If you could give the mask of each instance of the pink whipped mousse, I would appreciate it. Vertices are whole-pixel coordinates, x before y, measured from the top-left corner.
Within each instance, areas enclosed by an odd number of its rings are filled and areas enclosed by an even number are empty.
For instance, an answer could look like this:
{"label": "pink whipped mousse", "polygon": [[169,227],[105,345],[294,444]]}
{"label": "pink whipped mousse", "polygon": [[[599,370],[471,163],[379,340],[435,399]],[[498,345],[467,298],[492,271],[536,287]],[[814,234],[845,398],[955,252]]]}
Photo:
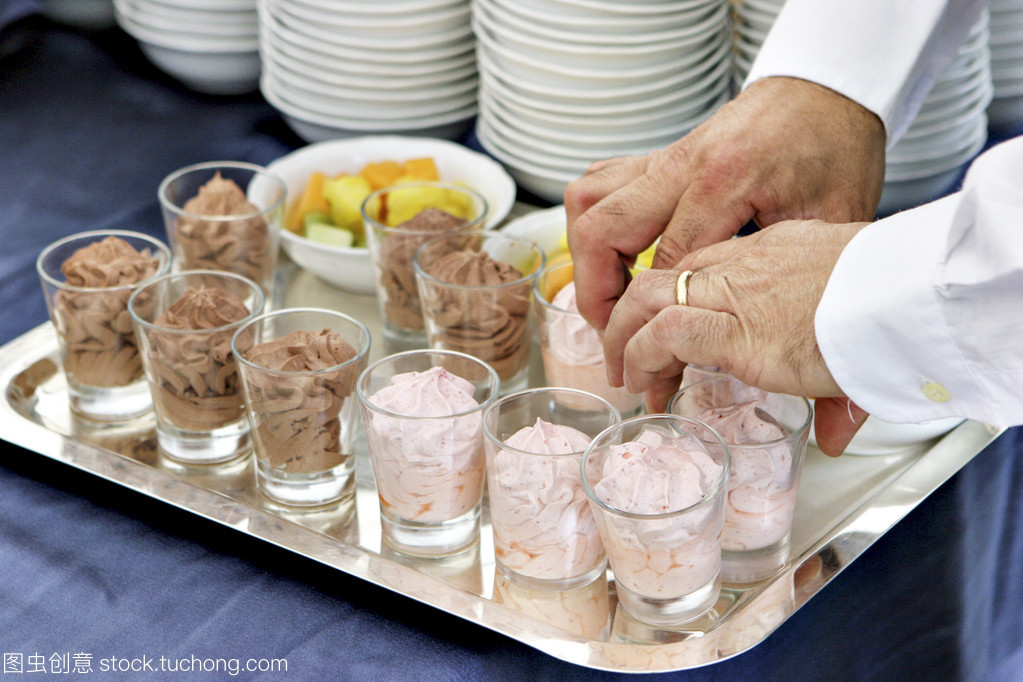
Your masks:
{"label": "pink whipped mousse", "polygon": [[474,384],[440,367],[434,367],[426,371],[395,375],[387,385],[368,399],[377,407],[405,418],[374,413],[366,425],[373,456],[374,470],[381,504],[402,518],[424,522],[442,521],[456,518],[474,509],[481,499],[484,471],[482,418],[479,410],[463,414],[480,406],[474,397]]}
{"label": "pink whipped mousse", "polygon": [[581,484],[579,470],[582,453],[590,443],[590,437],[574,428],[550,423],[538,418],[534,425],[521,429],[504,441],[508,448],[494,447],[490,461],[490,507],[496,555],[505,567],[516,573],[538,579],[568,579],[585,574],[604,561],[604,552],[586,496]]}
{"label": "pink whipped mousse", "polygon": [[655,515],[650,518],[632,518],[603,512],[606,523],[602,537],[617,580],[634,592],[652,598],[671,598],[692,593],[714,580],[720,566],[721,526],[713,513],[714,504],[675,516],[659,516],[688,508],[708,497],[720,482],[724,467],[713,460],[702,443],[692,435],[669,438],[654,431],[645,431],[636,441],[610,446],[599,480],[593,488],[597,496],[613,508],[634,514]]}
{"label": "pink whipped mousse", "polygon": [[603,349],[603,342],[598,332],[579,314],[574,282],[570,282],[557,293],[551,303],[553,307],[546,310],[546,327],[542,349],[544,367],[548,385],[572,388],[589,392],[602,397],[624,413],[632,412],[642,403],[642,396],[631,394],[623,388],[612,387],[608,384]]}
{"label": "pink whipped mousse", "polygon": [[[776,443],[762,447],[736,447],[731,449],[732,462],[727,494],[723,548],[728,551],[741,551],[768,547],[785,538],[791,528],[798,488],[798,479],[793,476],[791,443]],[[785,431],[765,412],[757,407],[761,404],[755,401],[725,407],[708,409],[697,418],[713,427],[727,443],[746,446],[776,441],[785,437]]]}

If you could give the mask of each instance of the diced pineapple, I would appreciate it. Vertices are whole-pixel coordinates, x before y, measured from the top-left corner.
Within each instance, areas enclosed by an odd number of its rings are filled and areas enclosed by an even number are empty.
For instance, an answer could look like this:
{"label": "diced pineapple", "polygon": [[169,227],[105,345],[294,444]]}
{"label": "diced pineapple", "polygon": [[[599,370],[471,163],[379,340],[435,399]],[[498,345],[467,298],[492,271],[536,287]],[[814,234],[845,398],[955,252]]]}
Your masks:
{"label": "diced pineapple", "polygon": [[336,227],[348,229],[358,238],[362,236],[364,232],[361,210],[362,203],[372,191],[368,180],[360,176],[342,176],[327,182],[323,192],[328,204],[332,221]]}

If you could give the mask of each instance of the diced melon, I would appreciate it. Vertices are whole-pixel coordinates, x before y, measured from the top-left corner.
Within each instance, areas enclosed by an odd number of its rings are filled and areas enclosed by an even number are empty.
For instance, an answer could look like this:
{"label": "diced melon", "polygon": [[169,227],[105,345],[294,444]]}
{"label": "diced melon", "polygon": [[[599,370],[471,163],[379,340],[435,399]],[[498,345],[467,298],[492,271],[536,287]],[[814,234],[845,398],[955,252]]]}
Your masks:
{"label": "diced melon", "polygon": [[403,172],[402,167],[397,161],[389,160],[388,161],[370,162],[360,171],[360,175],[367,179],[373,191],[395,184],[401,176]]}
{"label": "diced melon", "polygon": [[573,280],[574,268],[571,263],[571,255],[566,251],[551,259],[548,263],[548,268],[568,263],[567,267],[562,267],[546,276],[544,280],[544,289],[543,294],[545,299],[550,303],[560,290]]}
{"label": "diced melon", "polygon": [[324,187],[327,181],[327,176],[320,172],[313,172],[308,180],[302,193],[289,209],[285,218],[285,228],[297,234],[302,234],[304,227],[304,215],[314,211],[328,211],[329,207],[324,196]]}
{"label": "diced melon", "polygon": [[320,243],[336,246],[347,247],[351,247],[354,242],[354,236],[351,230],[337,227],[324,222],[312,222],[306,226],[306,231],[305,235],[307,239]]}
{"label": "diced melon", "polygon": [[430,181],[439,181],[440,177],[433,158],[429,157],[415,158],[406,160],[402,165],[402,170],[401,175],[411,178]]}

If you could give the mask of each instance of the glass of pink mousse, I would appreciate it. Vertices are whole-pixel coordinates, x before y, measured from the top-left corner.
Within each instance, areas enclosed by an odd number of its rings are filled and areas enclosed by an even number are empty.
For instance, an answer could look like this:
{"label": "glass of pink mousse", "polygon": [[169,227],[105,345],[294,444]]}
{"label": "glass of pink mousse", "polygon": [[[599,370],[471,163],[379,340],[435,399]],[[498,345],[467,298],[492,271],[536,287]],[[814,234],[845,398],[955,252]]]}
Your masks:
{"label": "glass of pink mousse", "polygon": [[803,397],[768,392],[748,385],[727,374],[704,375],[692,383],[684,384],[669,402],[669,412],[699,420],[713,427],[729,445],[732,461],[726,496],[722,578],[725,583],[745,584],[762,580],[775,574],[785,566],[789,555],[789,541],[796,508],[797,495],[813,411],[811,404]]}
{"label": "glass of pink mousse", "polygon": [[535,388],[514,393],[498,400],[484,412],[490,515],[494,539],[496,569],[511,580],[529,587],[553,589],[570,589],[591,582],[606,571],[606,556],[580,478],[581,457],[594,436],[621,420],[618,411],[604,399],[581,391],[559,388]]}
{"label": "glass of pink mousse", "polygon": [[498,398],[500,381],[496,372],[489,364],[461,352],[423,349],[394,354],[373,363],[361,375],[356,387],[380,503],[382,540],[405,554],[424,556],[448,556],[467,549],[479,541],[485,470],[483,411]]}
{"label": "glass of pink mousse", "polygon": [[724,521],[724,493],[730,467],[728,447],[712,428],[698,421],[674,415],[658,414],[633,417],[609,428],[596,437],[584,454],[581,471],[584,488],[613,572],[619,605],[636,620],[660,627],[678,626],[700,618],[715,606],[720,593],[721,540]]}

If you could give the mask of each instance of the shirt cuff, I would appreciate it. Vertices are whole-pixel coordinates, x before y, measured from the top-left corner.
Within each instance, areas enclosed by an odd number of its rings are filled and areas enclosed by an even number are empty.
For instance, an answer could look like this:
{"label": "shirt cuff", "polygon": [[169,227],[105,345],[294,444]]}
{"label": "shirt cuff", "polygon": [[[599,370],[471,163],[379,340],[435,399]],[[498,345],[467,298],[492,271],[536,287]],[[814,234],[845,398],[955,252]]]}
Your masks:
{"label": "shirt cuff", "polygon": [[954,416],[966,416],[964,402],[977,397],[943,314],[941,297],[935,286],[936,272],[945,252],[946,237],[962,195],[956,194],[916,209],[894,215],[864,228],[844,249],[827,284],[816,313],[815,330],[823,359],[840,388],[860,407],[883,420],[894,423],[913,423]]}

